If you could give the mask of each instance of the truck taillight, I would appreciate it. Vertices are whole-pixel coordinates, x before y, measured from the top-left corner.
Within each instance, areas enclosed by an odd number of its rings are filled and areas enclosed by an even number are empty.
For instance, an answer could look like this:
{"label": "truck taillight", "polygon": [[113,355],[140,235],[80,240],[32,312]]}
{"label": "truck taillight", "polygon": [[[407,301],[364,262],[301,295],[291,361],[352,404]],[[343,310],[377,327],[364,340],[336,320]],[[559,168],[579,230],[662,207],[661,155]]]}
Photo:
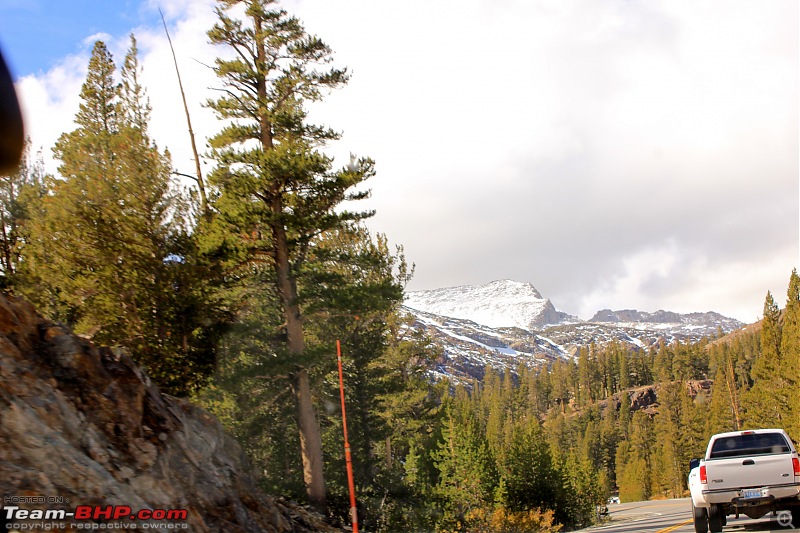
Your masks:
{"label": "truck taillight", "polygon": [[[707,477],[706,466],[701,464],[699,472],[700,480],[701,484],[707,484]],[[794,463],[798,466],[800,466],[800,463]],[[795,470],[797,473],[797,466]],[[797,460],[797,458],[794,459]]]}
{"label": "truck taillight", "polygon": [[792,460],[793,464],[794,476],[796,477],[800,476],[800,459],[797,458],[799,457],[793,457]]}

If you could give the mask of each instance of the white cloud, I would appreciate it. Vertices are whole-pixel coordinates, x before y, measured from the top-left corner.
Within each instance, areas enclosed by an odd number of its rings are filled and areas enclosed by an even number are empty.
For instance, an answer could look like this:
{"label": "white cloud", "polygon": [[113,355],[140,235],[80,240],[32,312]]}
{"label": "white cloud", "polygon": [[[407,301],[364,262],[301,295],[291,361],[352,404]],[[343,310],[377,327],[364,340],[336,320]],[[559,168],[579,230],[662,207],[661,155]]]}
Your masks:
{"label": "white cloud", "polygon": [[[561,309],[584,316],[604,307],[715,309],[747,321],[759,314],[766,289],[782,294],[790,271],[798,262],[798,4],[793,0],[769,2],[666,1],[639,3],[616,0],[464,1],[445,0],[414,5],[356,0],[290,0],[284,6],[333,47],[337,64],[350,67],[352,82],[312,108],[312,118],[345,133],[332,152],[345,160],[350,152],[376,158],[378,171],[367,207],[379,210],[371,226],[388,234],[418,266],[412,289],[485,282],[506,277],[532,282]],[[146,0],[139,9],[155,11],[160,4],[170,26],[199,146],[218,129],[212,113],[200,105],[219,84],[208,67],[220,50],[208,45],[205,33],[215,20],[211,0]],[[163,27],[135,28],[153,111],[151,131],[161,147],[169,147],[178,170],[191,174],[193,166],[176,77]],[[66,57],[54,70],[19,82],[33,143],[48,146],[71,125],[89,51],[83,56]],[[113,36],[110,47],[119,62],[128,44],[126,36]]]}
{"label": "white cloud", "polygon": [[110,34],[103,32],[99,32],[92,35],[88,36],[83,39],[82,44],[85,47],[91,48],[96,41],[110,42],[113,38]]}
{"label": "white cloud", "polygon": [[35,150],[42,149],[47,171],[55,174],[57,162],[52,159],[50,150],[62,133],[74,128],[74,117],[78,109],[80,88],[85,77],[88,56],[69,56],[43,75],[35,76],[26,76],[19,80],[16,86],[24,118],[26,135],[30,137]]}
{"label": "white cloud", "polygon": [[[41,75],[27,76],[18,81],[17,87],[24,113],[27,133],[31,136],[34,147],[44,147],[48,172],[54,172],[58,162],[48,158],[49,151],[61,133],[75,128],[73,118],[78,109],[80,89],[85,77],[91,50],[96,39],[104,40],[119,68],[130,44],[128,34],[113,36],[103,33],[97,33],[82,40],[85,50],[79,55],[66,56],[53,68]],[[174,165],[186,173],[193,173],[194,169],[183,107],[172,57],[163,27],[130,29],[136,35],[140,62],[143,67],[143,81],[153,108],[151,133],[161,148],[170,148]],[[174,16],[168,22],[175,48],[200,150],[204,150],[205,138],[214,133],[216,127],[212,113],[200,105],[212,93],[207,89],[215,83],[213,71],[194,60],[211,63],[215,54],[204,35],[214,20],[210,1],[158,2],[166,16]],[[146,4],[142,9],[157,9]]]}
{"label": "white cloud", "polygon": [[728,315],[746,322],[754,322],[761,318],[764,299],[767,291],[771,291],[781,308],[785,303],[785,296],[789,278],[784,255],[755,261],[741,260],[720,263],[702,255],[698,255],[686,250],[680,250],[675,242],[666,242],[661,245],[640,250],[621,261],[619,272],[587,294],[579,296],[579,317],[589,318],[600,308],[622,309],[631,307],[630,302],[638,302],[638,308],[646,312],[661,309],[687,313],[692,312],[718,311],[723,304]]}
{"label": "white cloud", "polygon": [[[602,308],[620,309],[628,306],[627,302],[642,301],[642,295],[648,293],[644,287],[669,278],[678,260],[679,252],[675,241],[670,241],[658,246],[651,246],[638,250],[628,257],[621,258],[616,274],[598,285],[581,299],[579,315],[583,318],[590,318],[598,310]],[[649,311],[655,311],[648,306],[640,310]],[[647,302],[651,307],[653,302]],[[660,303],[655,305],[664,305]]]}

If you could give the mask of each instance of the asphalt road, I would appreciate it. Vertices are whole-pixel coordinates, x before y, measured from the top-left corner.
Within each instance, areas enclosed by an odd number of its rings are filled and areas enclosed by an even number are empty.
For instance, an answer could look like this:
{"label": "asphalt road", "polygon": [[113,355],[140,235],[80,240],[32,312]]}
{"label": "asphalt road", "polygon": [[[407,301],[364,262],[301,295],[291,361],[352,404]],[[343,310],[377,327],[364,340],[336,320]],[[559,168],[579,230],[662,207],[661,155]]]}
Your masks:
{"label": "asphalt road", "polygon": [[[608,505],[609,513],[604,523],[580,531],[603,533],[694,533],[694,527],[692,522],[691,503],[689,498],[682,499],[614,504]],[[771,514],[754,521],[743,515],[738,520],[729,515],[727,524],[723,529],[724,533],[749,532],[791,531],[793,527],[781,527]]]}

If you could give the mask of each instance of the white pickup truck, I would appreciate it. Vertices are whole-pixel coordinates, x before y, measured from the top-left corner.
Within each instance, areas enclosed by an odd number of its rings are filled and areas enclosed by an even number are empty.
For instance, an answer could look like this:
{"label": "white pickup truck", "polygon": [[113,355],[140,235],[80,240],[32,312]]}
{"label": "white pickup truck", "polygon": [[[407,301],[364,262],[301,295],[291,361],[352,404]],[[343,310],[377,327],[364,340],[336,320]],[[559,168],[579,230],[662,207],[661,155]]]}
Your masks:
{"label": "white pickup truck", "polygon": [[793,444],[786,432],[780,429],[758,429],[717,434],[711,437],[704,458],[698,461],[692,461],[689,479],[695,531],[699,533],[720,532],[726,523],[726,517],[730,514],[744,514],[753,519],[760,518],[770,512],[776,513],[780,521],[790,521],[795,528],[800,526],[800,460]]}

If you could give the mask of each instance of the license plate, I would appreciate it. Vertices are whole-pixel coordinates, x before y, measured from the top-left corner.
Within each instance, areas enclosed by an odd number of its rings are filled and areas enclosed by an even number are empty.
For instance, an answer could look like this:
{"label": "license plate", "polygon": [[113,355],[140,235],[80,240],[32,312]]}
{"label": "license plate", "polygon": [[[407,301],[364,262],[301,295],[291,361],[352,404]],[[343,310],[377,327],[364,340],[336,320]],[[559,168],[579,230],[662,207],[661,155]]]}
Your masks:
{"label": "license plate", "polygon": [[744,499],[761,498],[762,496],[762,491],[759,489],[746,489],[742,490],[742,496]]}

